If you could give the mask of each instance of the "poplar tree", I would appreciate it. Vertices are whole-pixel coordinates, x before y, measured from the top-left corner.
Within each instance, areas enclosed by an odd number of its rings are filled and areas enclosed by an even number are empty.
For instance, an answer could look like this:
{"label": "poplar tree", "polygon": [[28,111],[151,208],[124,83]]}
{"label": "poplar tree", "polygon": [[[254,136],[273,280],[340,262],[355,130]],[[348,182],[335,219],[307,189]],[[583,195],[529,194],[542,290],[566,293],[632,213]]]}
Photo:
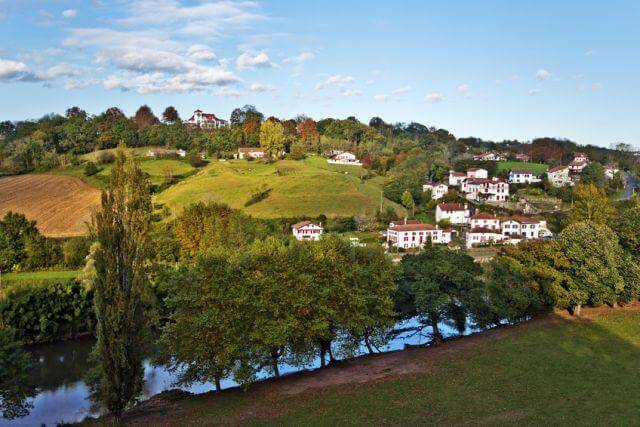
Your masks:
{"label": "poplar tree", "polygon": [[94,279],[97,344],[94,349],[98,369],[97,382],[94,386],[94,394],[118,420],[124,409],[134,401],[141,391],[143,382],[143,350],[150,324],[149,297],[149,284],[147,274],[147,262],[149,255],[149,239],[151,204],[147,180],[143,172],[133,160],[127,158],[121,148],[117,154],[111,177],[111,188],[102,194],[101,211],[95,214],[90,228],[93,240],[97,242],[94,258],[96,274]]}

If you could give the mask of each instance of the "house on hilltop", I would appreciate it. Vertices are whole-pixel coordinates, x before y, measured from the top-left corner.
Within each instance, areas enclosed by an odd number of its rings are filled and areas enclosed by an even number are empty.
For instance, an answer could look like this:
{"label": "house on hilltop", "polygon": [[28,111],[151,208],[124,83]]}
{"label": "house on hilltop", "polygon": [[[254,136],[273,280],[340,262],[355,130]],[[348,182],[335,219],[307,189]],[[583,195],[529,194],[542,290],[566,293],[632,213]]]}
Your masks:
{"label": "house on hilltop", "polygon": [[265,157],[265,153],[263,149],[259,147],[240,147],[235,157],[238,159],[255,158],[260,159]]}
{"label": "house on hilltop", "polygon": [[328,159],[328,163],[337,164],[351,165],[358,166],[362,166],[362,164],[353,153],[348,152],[340,152]]}
{"label": "house on hilltop", "polygon": [[502,154],[494,151],[489,151],[491,152],[488,152],[477,155],[474,156],[474,160],[477,161],[504,161],[506,157]]}
{"label": "house on hilltop", "polygon": [[186,122],[186,124],[191,126],[198,127],[209,130],[218,128],[227,125],[227,121],[219,118],[214,114],[204,113],[201,109],[196,109],[193,114]]}

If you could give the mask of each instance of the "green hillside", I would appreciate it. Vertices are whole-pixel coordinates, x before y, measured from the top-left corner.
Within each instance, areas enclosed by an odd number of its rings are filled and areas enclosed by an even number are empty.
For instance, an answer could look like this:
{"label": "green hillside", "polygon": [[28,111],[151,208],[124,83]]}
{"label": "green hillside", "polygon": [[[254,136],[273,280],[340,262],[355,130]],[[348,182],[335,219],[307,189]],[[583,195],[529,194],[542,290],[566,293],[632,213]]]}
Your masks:
{"label": "green hillside", "polygon": [[[197,174],[167,189],[156,197],[156,202],[164,204],[178,212],[191,203],[202,201],[216,201],[244,210],[257,217],[279,217],[328,215],[328,216],[373,215],[380,205],[382,177],[374,177],[361,182],[360,175],[364,170],[354,166],[329,165],[323,158],[312,157],[303,161],[284,160],[269,164],[263,162],[238,160],[213,162]],[[252,194],[265,185],[270,190],[269,196],[264,200],[245,208],[245,204]],[[399,212],[403,212],[403,208],[385,199],[384,206],[391,205]]]}
{"label": "green hillside", "polygon": [[531,169],[537,173],[544,173],[548,169],[548,165],[544,164],[527,162],[504,161],[506,162],[498,162],[498,172],[503,170],[518,169]]}

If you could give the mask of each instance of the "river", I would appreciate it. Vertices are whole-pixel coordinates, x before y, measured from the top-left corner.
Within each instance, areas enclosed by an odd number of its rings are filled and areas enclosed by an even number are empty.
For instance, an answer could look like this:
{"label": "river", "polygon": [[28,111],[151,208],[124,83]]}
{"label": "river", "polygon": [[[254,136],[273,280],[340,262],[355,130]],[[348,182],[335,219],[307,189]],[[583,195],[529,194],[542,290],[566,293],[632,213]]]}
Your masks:
{"label": "river", "polygon": [[[58,422],[76,422],[88,417],[100,415],[99,408],[94,407],[89,398],[89,391],[84,378],[90,366],[88,359],[94,340],[89,338],[69,341],[30,347],[29,352],[34,358],[34,368],[30,375],[37,388],[37,395],[30,401],[33,407],[27,417],[11,421],[0,418],[0,425],[15,426],[39,426],[44,424],[53,426]],[[194,393],[210,392],[215,386],[210,383],[197,383],[187,387],[175,387],[176,375],[162,366],[152,365],[149,361],[145,361],[145,380],[143,393],[140,399],[146,399],[167,389],[178,388]],[[429,336],[405,333],[392,340],[382,351],[400,350],[407,344],[421,344],[428,342]],[[290,366],[281,364],[281,374],[295,372],[304,369],[315,369],[319,367],[319,360],[315,360],[312,364],[304,368]],[[457,332],[449,325],[443,323],[440,327],[444,337],[456,336]],[[415,319],[397,325],[398,329],[415,326]],[[236,385],[232,380],[223,380],[222,388],[228,388]],[[468,328],[465,335],[476,331]],[[265,372],[260,376],[263,378],[269,375]]]}

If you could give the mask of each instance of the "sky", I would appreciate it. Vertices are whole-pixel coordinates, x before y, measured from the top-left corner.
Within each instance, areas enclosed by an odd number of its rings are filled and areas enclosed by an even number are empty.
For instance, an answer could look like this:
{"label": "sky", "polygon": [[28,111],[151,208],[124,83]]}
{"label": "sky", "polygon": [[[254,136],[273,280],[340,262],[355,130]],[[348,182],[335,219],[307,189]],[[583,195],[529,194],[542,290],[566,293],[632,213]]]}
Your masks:
{"label": "sky", "polygon": [[547,0],[518,2],[504,0],[398,1],[344,1],[68,0],[0,0],[0,120],[34,119],[76,105],[95,115],[115,105],[131,116],[140,105],[148,104],[159,116],[167,105],[174,105],[185,119],[197,108],[227,119],[234,108],[251,103],[267,116],[290,118],[302,114],[315,118],[355,116],[365,122],[378,115],[388,122],[418,122],[450,131],[459,137],[473,136],[498,141],[506,139],[528,140],[544,136],[567,138],[579,143],[607,146],[621,141],[640,147],[640,1]]}

